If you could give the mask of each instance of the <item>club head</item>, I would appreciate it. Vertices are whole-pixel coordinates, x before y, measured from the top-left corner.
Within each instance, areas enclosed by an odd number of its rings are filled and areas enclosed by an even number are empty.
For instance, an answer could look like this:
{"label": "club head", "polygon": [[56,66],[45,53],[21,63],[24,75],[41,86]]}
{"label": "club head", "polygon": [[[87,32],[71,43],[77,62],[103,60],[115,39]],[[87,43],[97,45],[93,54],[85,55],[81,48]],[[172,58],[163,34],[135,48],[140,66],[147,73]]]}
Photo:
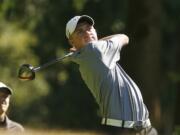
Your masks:
{"label": "club head", "polygon": [[35,79],[35,71],[33,70],[34,68],[32,65],[28,64],[25,64],[21,65],[21,66],[18,72],[18,78],[22,80],[31,80]]}

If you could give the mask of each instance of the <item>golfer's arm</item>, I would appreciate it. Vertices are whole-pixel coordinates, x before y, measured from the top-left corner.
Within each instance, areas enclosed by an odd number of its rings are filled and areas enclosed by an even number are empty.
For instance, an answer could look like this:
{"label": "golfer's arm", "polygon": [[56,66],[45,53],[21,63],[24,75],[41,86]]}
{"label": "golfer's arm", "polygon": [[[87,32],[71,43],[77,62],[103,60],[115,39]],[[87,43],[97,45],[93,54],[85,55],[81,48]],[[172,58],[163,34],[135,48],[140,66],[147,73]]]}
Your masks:
{"label": "golfer's arm", "polygon": [[129,43],[129,39],[128,36],[127,36],[124,34],[117,34],[113,35],[101,38],[100,40],[107,40],[111,39],[119,42],[123,45],[127,45]]}

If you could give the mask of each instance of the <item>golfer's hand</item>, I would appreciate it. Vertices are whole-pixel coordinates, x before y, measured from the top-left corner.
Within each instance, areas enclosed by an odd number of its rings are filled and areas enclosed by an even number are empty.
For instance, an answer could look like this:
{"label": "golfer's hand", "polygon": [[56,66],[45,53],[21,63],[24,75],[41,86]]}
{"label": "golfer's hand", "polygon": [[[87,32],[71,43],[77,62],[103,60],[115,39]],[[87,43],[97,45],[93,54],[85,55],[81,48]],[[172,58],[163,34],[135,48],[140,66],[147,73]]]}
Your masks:
{"label": "golfer's hand", "polygon": [[74,47],[72,47],[71,49],[70,47],[70,52],[74,52],[78,50]]}

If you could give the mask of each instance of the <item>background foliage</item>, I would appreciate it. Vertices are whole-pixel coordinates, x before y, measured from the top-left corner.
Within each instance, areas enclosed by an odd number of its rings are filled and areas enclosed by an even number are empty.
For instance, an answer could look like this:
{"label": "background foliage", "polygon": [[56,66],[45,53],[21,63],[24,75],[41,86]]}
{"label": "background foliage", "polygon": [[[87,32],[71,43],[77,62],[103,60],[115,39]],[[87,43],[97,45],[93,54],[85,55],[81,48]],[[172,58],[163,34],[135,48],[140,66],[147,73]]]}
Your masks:
{"label": "background foliage", "polygon": [[149,109],[153,125],[157,128],[161,134],[168,134],[179,132],[178,127],[180,119],[179,114],[180,110],[178,104],[180,101],[180,63],[178,59],[180,56],[180,37],[180,1],[176,0],[145,0],[85,0],[37,0],[12,0],[0,0],[0,69],[1,81],[11,86],[14,90],[9,114],[11,118],[22,123],[27,127],[66,128],[94,129],[98,127],[100,121],[98,108],[91,94],[88,90],[81,78],[78,70],[78,66],[68,60],[54,65],[37,73],[36,80],[25,82],[18,80],[17,75],[19,66],[24,63],[29,63],[35,66],[42,64],[50,60],[64,55],[68,50],[69,46],[65,36],[65,26],[67,21],[75,15],[87,14],[93,17],[95,21],[95,26],[100,38],[104,36],[116,33],[126,33],[130,38],[130,42],[129,46],[123,49],[121,55],[121,63],[124,68],[141,88],[145,102]]}

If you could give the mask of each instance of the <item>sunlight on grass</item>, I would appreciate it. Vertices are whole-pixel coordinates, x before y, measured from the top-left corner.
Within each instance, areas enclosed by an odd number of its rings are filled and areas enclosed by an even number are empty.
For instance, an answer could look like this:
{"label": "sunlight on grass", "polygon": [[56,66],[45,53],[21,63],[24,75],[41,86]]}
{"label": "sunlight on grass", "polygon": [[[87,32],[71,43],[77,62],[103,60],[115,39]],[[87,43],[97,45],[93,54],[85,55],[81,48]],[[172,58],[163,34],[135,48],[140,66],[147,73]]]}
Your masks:
{"label": "sunlight on grass", "polygon": [[1,131],[0,134],[1,135],[1,134],[4,135],[103,135],[99,132],[95,131],[85,131],[69,130],[62,130],[64,129],[56,130],[47,130],[49,129],[42,130],[44,129],[38,130],[30,129],[26,129],[25,132],[21,133],[9,133]]}

